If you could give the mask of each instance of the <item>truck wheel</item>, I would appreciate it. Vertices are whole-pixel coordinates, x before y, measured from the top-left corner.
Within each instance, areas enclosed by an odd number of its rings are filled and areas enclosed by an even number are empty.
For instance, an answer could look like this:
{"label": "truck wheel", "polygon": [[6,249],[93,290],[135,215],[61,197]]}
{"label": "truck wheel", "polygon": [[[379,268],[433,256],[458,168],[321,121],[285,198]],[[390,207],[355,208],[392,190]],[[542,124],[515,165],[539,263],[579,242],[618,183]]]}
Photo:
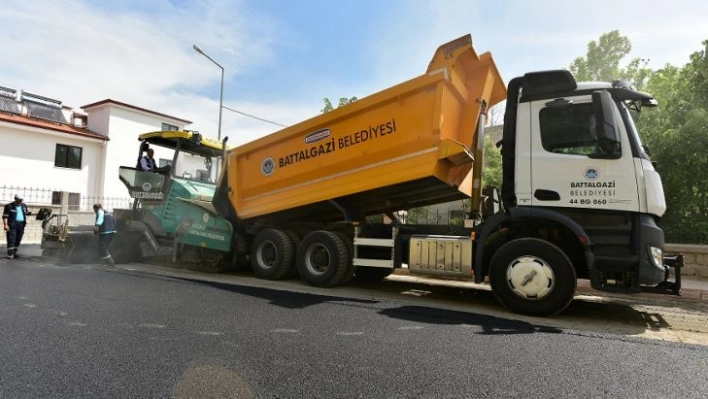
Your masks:
{"label": "truck wheel", "polygon": [[339,285],[344,285],[348,283],[353,279],[354,275],[355,267],[353,263],[354,251],[354,246],[352,238],[341,232],[335,232],[345,244],[347,251],[347,262],[348,268],[341,281],[336,284]]}
{"label": "truck wheel", "polygon": [[[291,230],[284,230],[284,231],[291,241],[294,249],[294,251],[296,251],[301,241],[299,235]],[[297,268],[294,263],[296,261],[293,257],[293,264],[288,273],[287,277],[289,278],[296,277],[298,273]]]}
{"label": "truck wheel", "polygon": [[242,272],[250,270],[249,253],[248,253],[250,248],[249,243],[237,232],[235,232],[232,237],[231,252],[231,270],[238,272]]}
{"label": "truck wheel", "polygon": [[547,316],[556,314],[562,311],[569,305],[573,298],[576,290],[576,274],[571,262],[565,253],[552,243],[537,238],[522,238],[513,240],[503,245],[494,255],[491,260],[489,274],[492,291],[499,302],[510,310],[517,313],[535,316]]}
{"label": "truck wheel", "polygon": [[260,278],[274,280],[281,279],[288,275],[292,267],[295,251],[291,240],[285,232],[275,229],[265,229],[258,233],[255,237],[251,245],[250,262],[251,267],[255,275]]}
{"label": "truck wheel", "polygon": [[389,276],[393,273],[394,269],[374,267],[358,266],[354,272],[355,278],[357,281],[366,282],[373,282],[380,281]]}
{"label": "truck wheel", "polygon": [[309,284],[314,286],[329,287],[339,284],[343,279],[349,269],[350,262],[346,245],[340,236],[334,232],[326,231],[314,231],[307,235],[300,244],[297,251],[297,268],[301,278]]}

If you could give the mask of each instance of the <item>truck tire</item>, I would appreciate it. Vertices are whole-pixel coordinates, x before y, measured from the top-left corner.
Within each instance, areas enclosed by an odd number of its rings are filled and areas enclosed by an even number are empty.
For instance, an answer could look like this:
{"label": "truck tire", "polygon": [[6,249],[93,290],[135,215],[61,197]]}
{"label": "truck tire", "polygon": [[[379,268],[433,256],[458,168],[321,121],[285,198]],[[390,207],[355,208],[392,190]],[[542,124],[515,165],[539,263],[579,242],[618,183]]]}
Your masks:
{"label": "truck tire", "polygon": [[[296,251],[301,241],[301,239],[298,234],[291,230],[284,230],[284,231],[291,241],[294,249]],[[298,273],[297,268],[294,263],[293,259],[293,264],[289,271],[287,276],[285,277],[291,278],[296,277]]]}
{"label": "truck tire", "polygon": [[489,274],[492,291],[499,302],[512,311],[521,314],[536,316],[548,316],[556,314],[564,310],[571,302],[575,294],[577,283],[576,273],[571,261],[563,251],[552,243],[536,238],[522,238],[513,240],[503,245],[494,255],[491,260]]}
{"label": "truck tire", "polygon": [[272,280],[277,280],[286,277],[292,268],[295,254],[295,249],[290,238],[285,232],[275,229],[266,229],[259,232],[255,237],[251,244],[251,250],[249,259],[251,267],[255,275],[260,278]]}
{"label": "truck tire", "polygon": [[389,276],[393,273],[394,269],[375,267],[357,266],[354,272],[355,280],[362,282],[375,282],[380,281]]}
{"label": "truck tire", "polygon": [[347,251],[347,255],[348,269],[344,275],[341,281],[336,284],[339,285],[344,285],[349,283],[353,279],[355,270],[355,266],[353,265],[354,249],[353,239],[345,234],[340,232],[335,232],[345,244]]}
{"label": "truck tire", "polygon": [[250,247],[249,243],[237,232],[235,232],[232,237],[231,266],[231,270],[237,272],[244,272],[250,270],[249,254],[248,254]]}
{"label": "truck tire", "polygon": [[333,232],[320,230],[309,233],[302,241],[299,246],[297,252],[297,269],[302,279],[310,285],[324,287],[330,287],[339,284],[343,279],[349,269],[350,262],[347,248],[345,243],[339,235]]}

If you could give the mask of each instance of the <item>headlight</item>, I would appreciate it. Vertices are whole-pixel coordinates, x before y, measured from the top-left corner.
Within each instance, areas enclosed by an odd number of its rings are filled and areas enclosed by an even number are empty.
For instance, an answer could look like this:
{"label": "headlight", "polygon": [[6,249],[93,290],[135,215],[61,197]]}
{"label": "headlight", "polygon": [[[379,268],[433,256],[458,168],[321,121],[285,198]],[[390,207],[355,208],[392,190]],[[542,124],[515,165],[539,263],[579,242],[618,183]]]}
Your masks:
{"label": "headlight", "polygon": [[649,247],[652,260],[655,266],[660,268],[663,267],[663,250],[660,248],[652,246]]}

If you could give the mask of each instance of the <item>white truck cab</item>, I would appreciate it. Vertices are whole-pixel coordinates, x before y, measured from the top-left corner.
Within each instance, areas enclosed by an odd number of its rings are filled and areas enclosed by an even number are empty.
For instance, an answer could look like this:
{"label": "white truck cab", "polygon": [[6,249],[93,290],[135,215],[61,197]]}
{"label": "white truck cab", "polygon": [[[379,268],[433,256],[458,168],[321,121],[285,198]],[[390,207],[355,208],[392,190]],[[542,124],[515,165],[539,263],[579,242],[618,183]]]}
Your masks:
{"label": "white truck cab", "polygon": [[[610,83],[576,83],[569,71],[549,71],[531,73],[511,81],[509,85],[502,148],[504,179],[502,190],[503,215],[490,224],[498,227],[487,226],[482,233],[483,239],[501,239],[501,244],[521,238],[533,237],[554,246],[568,258],[578,278],[589,278],[594,288],[609,291],[634,292],[657,289],[677,293],[680,288],[680,276],[676,283],[668,282],[669,268],[663,254],[664,236],[658,224],[666,208],[661,181],[642,142],[633,119],[643,106],[655,106],[656,102],[649,94],[637,91],[621,81]],[[517,297],[532,302],[548,290],[541,288],[535,291],[514,286],[514,267],[507,266],[506,284]],[[534,265],[534,257],[525,260],[529,266],[520,270],[518,279],[526,285],[536,276],[555,272],[548,267]],[[500,300],[513,308],[518,299],[511,295]],[[491,258],[490,274],[494,285],[494,268],[501,267]],[[541,279],[551,285],[556,278]]]}

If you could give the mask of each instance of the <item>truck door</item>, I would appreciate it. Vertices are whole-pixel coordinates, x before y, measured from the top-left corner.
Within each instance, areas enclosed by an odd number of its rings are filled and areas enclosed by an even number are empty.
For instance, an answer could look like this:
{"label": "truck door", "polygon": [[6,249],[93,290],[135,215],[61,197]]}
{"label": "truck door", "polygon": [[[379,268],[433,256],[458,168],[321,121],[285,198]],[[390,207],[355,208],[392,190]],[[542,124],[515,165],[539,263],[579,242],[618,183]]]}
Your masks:
{"label": "truck door", "polygon": [[[530,189],[532,206],[543,207],[584,208],[639,212],[639,198],[634,164],[625,127],[621,123],[614,127],[620,141],[611,150],[596,140],[594,127],[595,117],[590,96],[551,100],[535,101],[530,103],[530,144],[531,148],[530,165],[531,185]],[[614,120],[622,121],[616,106],[612,111],[616,114]],[[608,156],[610,150],[612,155]]]}

